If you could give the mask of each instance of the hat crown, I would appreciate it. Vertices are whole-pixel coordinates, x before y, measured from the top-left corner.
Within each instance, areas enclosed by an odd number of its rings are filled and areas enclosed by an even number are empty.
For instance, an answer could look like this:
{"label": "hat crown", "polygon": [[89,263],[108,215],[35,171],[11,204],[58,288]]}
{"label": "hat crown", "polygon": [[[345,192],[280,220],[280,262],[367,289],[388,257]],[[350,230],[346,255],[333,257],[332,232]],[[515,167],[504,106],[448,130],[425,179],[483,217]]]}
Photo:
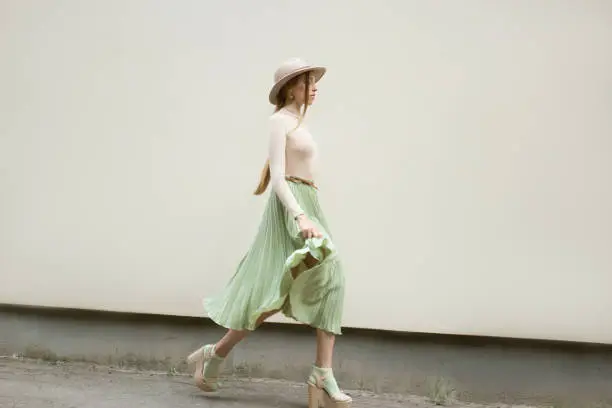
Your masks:
{"label": "hat crown", "polygon": [[276,71],[274,75],[274,82],[279,82],[283,78],[292,73],[299,70],[311,66],[307,62],[300,58],[291,58],[282,63],[280,67]]}

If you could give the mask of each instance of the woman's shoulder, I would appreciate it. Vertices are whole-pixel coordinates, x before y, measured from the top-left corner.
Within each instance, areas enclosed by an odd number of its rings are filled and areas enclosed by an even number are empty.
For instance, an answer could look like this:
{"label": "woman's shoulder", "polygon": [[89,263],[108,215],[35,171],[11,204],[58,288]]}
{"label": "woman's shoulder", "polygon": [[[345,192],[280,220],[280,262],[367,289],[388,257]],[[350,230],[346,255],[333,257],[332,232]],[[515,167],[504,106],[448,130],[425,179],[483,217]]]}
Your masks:
{"label": "woman's shoulder", "polygon": [[286,128],[292,126],[294,126],[297,122],[295,118],[287,114],[280,110],[273,113],[269,116],[269,121],[271,126],[281,126]]}
{"label": "woman's shoulder", "polygon": [[270,119],[274,118],[278,120],[287,120],[294,119],[296,118],[292,115],[287,113],[284,109],[279,109],[281,110],[277,110],[270,115]]}
{"label": "woman's shoulder", "polygon": [[281,120],[286,116],[279,110],[274,112],[269,116],[270,121],[277,121]]}

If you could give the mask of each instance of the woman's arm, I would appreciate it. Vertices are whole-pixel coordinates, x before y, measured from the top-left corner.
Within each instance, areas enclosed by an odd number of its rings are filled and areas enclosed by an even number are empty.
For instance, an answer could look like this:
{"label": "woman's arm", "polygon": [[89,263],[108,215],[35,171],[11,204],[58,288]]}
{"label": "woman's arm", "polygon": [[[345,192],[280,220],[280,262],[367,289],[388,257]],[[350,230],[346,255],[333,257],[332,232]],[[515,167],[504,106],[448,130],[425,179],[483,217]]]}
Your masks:
{"label": "woman's arm", "polygon": [[292,216],[294,218],[303,213],[303,211],[297,202],[291,191],[285,178],[286,141],[288,130],[286,123],[283,118],[275,115],[270,118],[269,165],[270,163],[270,183],[272,189]]}

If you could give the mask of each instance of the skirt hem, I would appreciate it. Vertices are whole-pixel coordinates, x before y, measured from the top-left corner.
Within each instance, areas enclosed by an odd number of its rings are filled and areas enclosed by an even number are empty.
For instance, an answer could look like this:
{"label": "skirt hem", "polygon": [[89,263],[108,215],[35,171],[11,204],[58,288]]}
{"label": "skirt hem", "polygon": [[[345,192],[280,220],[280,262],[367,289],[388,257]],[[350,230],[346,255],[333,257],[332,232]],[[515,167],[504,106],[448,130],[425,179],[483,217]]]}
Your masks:
{"label": "skirt hem", "polygon": [[344,293],[344,274],[314,188],[308,185],[289,182],[289,186],[308,217],[324,236],[317,238],[304,239],[295,221],[275,194],[271,194],[257,234],[249,250],[240,262],[233,277],[220,295],[204,299],[203,304],[208,316],[218,325],[228,329],[254,331],[257,327],[257,322],[262,314],[278,310],[291,320],[340,336]]}
{"label": "skirt hem", "polygon": [[[298,311],[294,311],[295,307],[291,305],[292,301],[291,292],[295,283],[302,275],[317,273],[318,270],[324,268],[330,263],[336,260],[336,252],[332,242],[327,236],[322,238],[313,238],[306,240],[304,246],[294,251],[287,259],[284,266],[284,275],[279,297],[257,309],[257,311],[247,318],[247,322],[239,327],[228,323],[219,317],[213,304],[212,299],[206,299],[202,302],[204,307],[208,312],[208,317],[218,325],[227,329],[253,331],[257,329],[256,323],[260,316],[266,313],[276,310],[282,313],[286,317],[306,325],[337,335],[342,335],[341,327],[329,327],[325,325],[319,324],[310,317],[305,316]],[[292,274],[292,269],[298,267],[306,258],[309,254],[319,262],[312,267],[301,271],[298,276],[294,278]]]}

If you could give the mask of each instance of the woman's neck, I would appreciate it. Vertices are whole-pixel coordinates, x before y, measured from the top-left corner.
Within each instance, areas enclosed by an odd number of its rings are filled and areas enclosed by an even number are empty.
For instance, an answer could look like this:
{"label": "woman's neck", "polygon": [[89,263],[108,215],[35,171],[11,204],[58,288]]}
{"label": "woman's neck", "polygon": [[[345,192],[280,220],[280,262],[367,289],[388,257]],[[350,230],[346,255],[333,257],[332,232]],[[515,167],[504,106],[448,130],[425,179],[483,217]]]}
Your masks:
{"label": "woman's neck", "polygon": [[301,109],[296,104],[292,103],[284,106],[283,109],[284,109],[290,113],[298,117],[301,116]]}

